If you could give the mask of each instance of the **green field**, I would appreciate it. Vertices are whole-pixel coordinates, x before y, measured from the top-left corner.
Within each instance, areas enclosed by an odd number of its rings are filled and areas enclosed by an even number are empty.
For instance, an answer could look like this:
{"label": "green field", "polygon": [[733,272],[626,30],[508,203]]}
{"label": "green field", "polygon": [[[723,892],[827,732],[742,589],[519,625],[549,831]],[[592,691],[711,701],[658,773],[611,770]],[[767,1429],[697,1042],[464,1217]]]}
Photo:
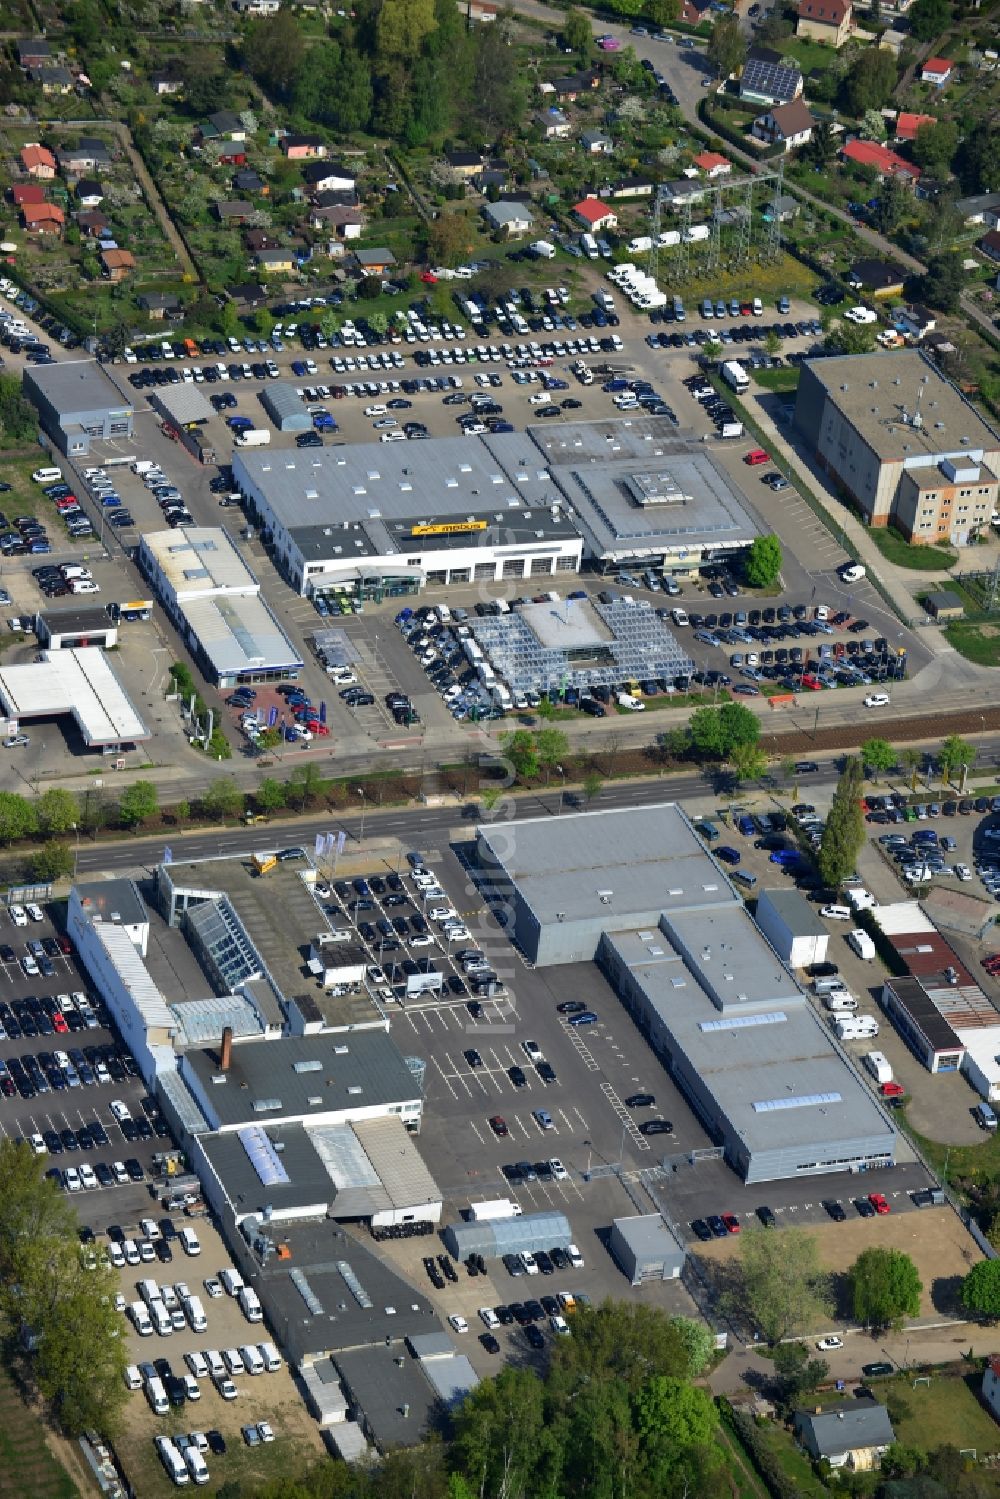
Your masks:
{"label": "green field", "polygon": [[759,370],[753,373],[753,378],[756,384],[766,389],[777,392],[792,392],[796,390],[799,382],[799,367]]}
{"label": "green field", "polygon": [[66,1471],[57,1462],[47,1447],[42,1426],[35,1415],[25,1404],[5,1373],[0,1373],[0,1496],[9,1496],[13,1499],[74,1499],[80,1493]]}
{"label": "green field", "polygon": [[979,665],[990,666],[1000,666],[1000,624],[985,623],[979,624],[960,621],[947,625],[944,633],[950,644],[965,657]]}
{"label": "green field", "polygon": [[[909,1414],[893,1423],[899,1442],[929,1451],[945,1444],[952,1444],[962,1448],[975,1448],[979,1455],[998,1450],[998,1424],[981,1405],[975,1392],[981,1382],[982,1375],[977,1371],[965,1377],[950,1375],[932,1375],[930,1384],[911,1388],[912,1381],[905,1378],[892,1381],[891,1386],[909,1409]],[[878,1392],[882,1395],[884,1387],[880,1384]]]}
{"label": "green field", "polygon": [[956,563],[958,557],[950,548],[930,545],[912,545],[894,530],[884,527],[872,527],[867,533],[885,558],[895,565],[915,571],[938,572],[946,571]]}

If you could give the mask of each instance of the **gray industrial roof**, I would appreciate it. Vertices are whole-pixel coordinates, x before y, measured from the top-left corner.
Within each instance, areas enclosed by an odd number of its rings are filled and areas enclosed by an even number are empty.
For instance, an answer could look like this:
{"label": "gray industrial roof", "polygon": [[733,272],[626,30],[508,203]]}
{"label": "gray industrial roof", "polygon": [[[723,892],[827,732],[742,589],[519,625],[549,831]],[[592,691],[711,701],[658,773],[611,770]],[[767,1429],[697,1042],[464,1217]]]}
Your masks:
{"label": "gray industrial roof", "polygon": [[846,1451],[875,1446],[888,1446],[896,1440],[886,1407],[868,1399],[844,1400],[834,1406],[818,1412],[800,1410],[795,1412],[796,1426],[811,1426],[819,1454],[837,1455]]}
{"label": "gray industrial roof", "polygon": [[95,606],[76,608],[60,608],[46,611],[38,616],[48,637],[55,636],[102,634],[115,628],[105,609]]}
{"label": "gray industrial roof", "polygon": [[[203,1086],[203,1090],[222,1128],[245,1122],[264,1124],[287,1116],[329,1113],[375,1107],[417,1099],[421,1091],[395,1044],[383,1029],[283,1037],[266,1040],[233,1042],[231,1068],[221,1074],[218,1052],[188,1050],[183,1060]],[[213,1081],[222,1075],[226,1082]],[[254,1105],[267,1104],[263,1111]]]}
{"label": "gray industrial roof", "polygon": [[683,957],[699,971],[703,987],[721,1012],[740,1010],[744,1012],[779,999],[794,1005],[802,1004],[802,992],[740,902],[736,902],[727,907],[668,912],[669,935]]}
{"label": "gray industrial roof", "polygon": [[265,387],[262,394],[263,405],[280,430],[306,430],[311,428],[312,424],[311,418],[303,402],[296,386],[287,382],[272,382]]}
{"label": "gray industrial roof", "polygon": [[[805,369],[825,390],[830,401],[839,409],[882,461],[910,461],[937,454],[998,450],[1000,438],[979,413],[919,350],[905,349],[806,361]],[[919,408],[922,426],[917,428],[903,417],[911,418]]]}
{"label": "gray industrial roof", "polygon": [[620,927],[631,915],[637,920],[652,912],[708,905],[732,905],[736,900],[732,885],[698,838],[679,805],[663,803],[649,807],[522,819],[499,826],[481,825],[477,834],[516,885],[521,897],[543,926],[566,919],[573,922],[592,920]]}
{"label": "gray industrial roof", "polygon": [[260,593],[179,599],[178,606],[205,654],[219,677],[232,676],[264,670],[295,670],[303,665],[301,652],[291,643]]}
{"label": "gray industrial roof", "polygon": [[86,903],[89,914],[100,917],[105,922],[118,922],[125,925],[136,925],[148,922],[149,918],[147,908],[135,882],[127,877],[117,877],[110,879],[75,884],[76,892],[81,903]]}
{"label": "gray industrial roof", "polygon": [[663,550],[687,542],[715,547],[750,543],[761,529],[745,498],[703,445],[680,433],[666,417],[645,417],[626,422],[620,418],[562,423],[531,428],[531,436],[574,509],[596,556]]}
{"label": "gray industrial roof", "polygon": [[363,1348],[337,1354],[336,1363],[353,1398],[364,1413],[363,1428],[382,1451],[397,1446],[413,1446],[431,1427],[438,1403],[437,1391],[427,1378],[423,1365],[407,1353],[400,1355],[399,1348]]}
{"label": "gray industrial roof", "polygon": [[220,1041],[225,1028],[232,1029],[234,1037],[256,1037],[262,1033],[261,1019],[253,1004],[240,995],[213,996],[171,1003],[170,1008],[177,1021],[179,1029],[178,1044],[200,1046]]}
{"label": "gray industrial roof", "polygon": [[669,1256],[685,1255],[685,1248],[675,1237],[664,1219],[659,1213],[615,1219],[612,1226],[628,1246],[638,1261],[662,1259]]}
{"label": "gray industrial roof", "polygon": [[479,1379],[466,1355],[453,1352],[451,1357],[418,1358],[422,1371],[445,1408],[450,1411],[460,1404],[478,1385]]}
{"label": "gray industrial roof", "polygon": [[279,1146],[279,1159],[288,1179],[264,1184],[253,1165],[237,1131],[201,1135],[199,1141],[212,1167],[223,1186],[237,1216],[261,1215],[268,1206],[278,1215],[315,1206],[324,1214],[335,1197],[335,1189],[324,1165],[305,1129],[300,1126],[272,1126],[265,1127],[268,1139]]}
{"label": "gray industrial roof", "polygon": [[197,384],[183,383],[158,388],[150,395],[151,403],[171,421],[180,427],[192,422],[202,423],[209,421],[213,415],[213,410]]}
{"label": "gray industrial roof", "polygon": [[[894,1131],[873,1098],[838,1050],[832,1037],[753,925],[734,909],[713,915],[716,927],[708,958],[701,947],[690,945],[671,942],[671,929],[688,918],[664,917],[664,931],[605,934],[604,943],[621,960],[672,1038],[672,1047],[683,1054],[751,1154],[784,1148],[792,1138],[797,1143],[894,1139]],[[733,990],[733,1003],[721,1008],[715,996]],[[770,992],[764,980],[769,970],[775,978]]]}
{"label": "gray industrial roof", "polygon": [[116,387],[95,360],[60,360],[48,365],[35,365],[25,371],[26,384],[35,386],[61,414],[71,415],[79,411],[111,410],[116,412],[133,409],[131,401]]}
{"label": "gray industrial roof", "polygon": [[795,936],[828,936],[828,930],[819,917],[815,909],[798,890],[789,888],[777,889],[769,889],[760,892],[760,896],[766,896],[768,903],[781,918]]}

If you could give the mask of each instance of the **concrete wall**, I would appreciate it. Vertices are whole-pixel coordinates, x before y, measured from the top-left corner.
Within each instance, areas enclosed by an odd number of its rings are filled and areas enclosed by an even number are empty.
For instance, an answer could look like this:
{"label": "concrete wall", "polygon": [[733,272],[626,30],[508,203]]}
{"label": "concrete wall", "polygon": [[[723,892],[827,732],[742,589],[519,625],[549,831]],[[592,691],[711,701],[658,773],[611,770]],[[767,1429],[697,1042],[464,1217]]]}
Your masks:
{"label": "concrete wall", "polygon": [[798,933],[771,904],[768,898],[768,891],[760,891],[755,914],[756,922],[780,958],[792,968],[802,968],[810,964],[825,961],[830,937],[827,933],[817,935]]}
{"label": "concrete wall", "polygon": [[829,397],[817,375],[804,363],[801,373],[795,411],[796,425],[814,449],[822,465],[854,498],[871,524],[887,525],[902,467],[901,463],[883,464]]}

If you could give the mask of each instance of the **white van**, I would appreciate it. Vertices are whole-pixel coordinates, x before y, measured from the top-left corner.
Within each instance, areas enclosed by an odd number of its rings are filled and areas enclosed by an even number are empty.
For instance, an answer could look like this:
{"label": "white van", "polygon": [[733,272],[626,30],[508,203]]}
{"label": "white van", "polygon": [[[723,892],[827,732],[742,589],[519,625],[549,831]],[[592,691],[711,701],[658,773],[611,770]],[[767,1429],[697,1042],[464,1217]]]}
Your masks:
{"label": "white van", "polygon": [[41,484],[51,484],[58,483],[63,477],[62,471],[59,468],[48,467],[38,469],[32,473],[32,478],[33,482]]}
{"label": "white van", "polygon": [[833,1012],[850,1013],[856,1012],[858,1008],[858,1001],[845,989],[831,991],[824,998],[824,1003],[827,1009]]}
{"label": "white van", "polygon": [[174,1325],[171,1315],[161,1301],[155,1301],[150,1304],[150,1316],[155,1324],[157,1335],[162,1336],[170,1336],[174,1330]]}
{"label": "white van", "polygon": [[256,1345],[242,1345],[239,1350],[245,1367],[248,1373],[253,1376],[265,1374],[266,1365]]}
{"label": "white van", "polygon": [[157,1375],[147,1381],[145,1391],[147,1399],[154,1413],[159,1416],[168,1414],[169,1406],[163,1382]]}
{"label": "white van", "polygon": [[142,1388],[142,1378],[137,1365],[131,1364],[127,1364],[123,1372],[123,1376],[126,1387],[129,1391],[134,1391]]}
{"label": "white van", "polygon": [[160,1287],[155,1279],[141,1279],[137,1287],[141,1296],[149,1307],[155,1302],[162,1302],[162,1295]]}
{"label": "white van", "polygon": [[192,1330],[197,1333],[204,1332],[207,1328],[207,1318],[200,1298],[196,1294],[184,1299],[183,1309]]}
{"label": "white van", "polygon": [[201,1246],[196,1234],[192,1228],[185,1226],[180,1229],[179,1238],[184,1251],[190,1256],[198,1256],[201,1252]]}
{"label": "white van", "polygon": [[281,1369],[282,1361],[275,1346],[272,1342],[265,1342],[258,1345],[259,1351],[264,1363],[267,1372],[277,1372]]}
{"label": "white van", "polygon": [[163,1435],[158,1435],[155,1439],[155,1444],[162,1463],[168,1475],[176,1486],[182,1486],[190,1482],[190,1473],[183,1457],[171,1439]]}
{"label": "white van", "polygon": [[209,1481],[209,1471],[201,1452],[192,1444],[185,1449],[184,1457],[190,1476],[196,1485],[206,1485]]}
{"label": "white van", "polygon": [[866,696],[864,700],[864,706],[867,708],[873,708],[890,705],[890,697],[888,693],[882,692],[876,692]]}
{"label": "white van", "polygon": [[262,1308],[256,1293],[252,1288],[244,1285],[238,1293],[237,1298],[240,1306],[249,1322],[254,1323],[261,1322],[263,1318]]}
{"label": "white van", "polygon": [[686,611],[679,607],[675,607],[671,612],[671,616],[674,624],[679,627],[683,627],[689,625],[689,617]]}
{"label": "white van", "polygon": [[241,1274],[235,1268],[227,1266],[220,1271],[219,1278],[227,1294],[235,1297],[244,1284]]}
{"label": "white van", "polygon": [[141,1337],[152,1336],[154,1329],[150,1316],[146,1306],[142,1301],[134,1301],[130,1307],[130,1315],[137,1333]]}

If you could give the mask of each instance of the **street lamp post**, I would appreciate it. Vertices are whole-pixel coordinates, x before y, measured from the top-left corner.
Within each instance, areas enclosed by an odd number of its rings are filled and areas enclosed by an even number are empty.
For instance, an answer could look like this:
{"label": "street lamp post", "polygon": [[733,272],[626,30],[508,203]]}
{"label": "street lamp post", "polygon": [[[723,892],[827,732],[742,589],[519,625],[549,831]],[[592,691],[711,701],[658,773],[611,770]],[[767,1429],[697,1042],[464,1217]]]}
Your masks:
{"label": "street lamp post", "polygon": [[72,826],[75,836],[73,875],[74,882],[76,881],[78,868],[78,860],[80,849],[80,827],[78,823],[73,823]]}
{"label": "street lamp post", "polygon": [[563,805],[565,785],[565,768],[558,763],[554,768],[560,776],[560,789],[558,813],[560,816],[563,809]]}
{"label": "street lamp post", "polygon": [[364,828],[366,805],[366,796],[363,788],[357,787],[357,793],[361,799],[361,818],[359,842],[363,842],[364,838]]}

